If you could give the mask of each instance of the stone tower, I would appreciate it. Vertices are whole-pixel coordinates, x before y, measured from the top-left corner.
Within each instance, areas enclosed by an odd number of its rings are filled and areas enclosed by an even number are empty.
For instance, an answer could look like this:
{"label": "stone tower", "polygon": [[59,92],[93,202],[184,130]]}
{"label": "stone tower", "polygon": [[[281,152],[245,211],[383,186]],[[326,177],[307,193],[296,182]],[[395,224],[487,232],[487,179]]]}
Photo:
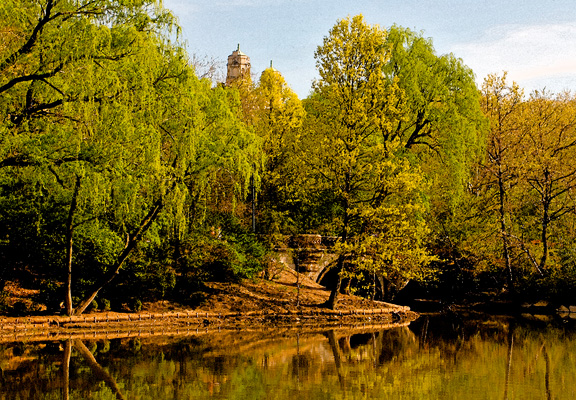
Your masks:
{"label": "stone tower", "polygon": [[239,44],[237,50],[228,56],[226,85],[228,86],[237,79],[246,77],[250,78],[250,58],[245,54],[240,51],[240,47]]}

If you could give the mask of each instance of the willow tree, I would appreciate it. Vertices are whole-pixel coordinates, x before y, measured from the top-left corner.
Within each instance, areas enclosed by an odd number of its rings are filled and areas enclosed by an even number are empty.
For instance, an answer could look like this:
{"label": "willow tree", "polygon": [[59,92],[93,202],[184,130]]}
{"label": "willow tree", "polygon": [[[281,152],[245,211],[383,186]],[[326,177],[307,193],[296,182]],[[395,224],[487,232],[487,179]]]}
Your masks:
{"label": "willow tree", "polygon": [[386,43],[386,32],[379,27],[367,25],[361,15],[339,21],[331,30],[315,54],[320,79],[314,83],[314,91],[306,103],[307,116],[302,143],[302,153],[309,171],[308,184],[312,193],[329,197],[334,206],[332,215],[328,223],[334,233],[341,238],[335,250],[339,253],[336,268],[338,276],[327,305],[334,309],[343,277],[364,268],[387,277],[399,274],[404,278],[423,272],[429,259],[423,247],[423,238],[427,230],[421,218],[423,210],[418,197],[422,176],[419,168],[413,166],[401,156],[402,144],[399,140],[385,137],[384,133],[391,130],[401,119],[403,103],[402,94],[395,81],[390,82],[383,71],[390,58]]}
{"label": "willow tree", "polygon": [[[31,7],[24,1],[12,1],[0,7],[2,22],[13,35],[1,50],[0,79],[0,105],[6,117],[1,126],[0,156],[3,216],[13,215],[20,200],[35,207],[27,213],[36,216],[29,230],[38,241],[36,246],[52,256],[23,261],[10,258],[12,262],[30,263],[50,278],[65,282],[66,313],[82,313],[103,287],[117,275],[138,244],[160,222],[186,226],[187,214],[185,205],[192,190],[197,196],[208,188],[215,170],[227,169],[233,173],[240,186],[245,185],[251,166],[249,149],[255,143],[254,138],[242,125],[231,99],[223,89],[212,90],[210,83],[195,76],[182,47],[168,39],[175,26],[169,12],[156,1],[123,2],[46,0]],[[12,222],[2,228],[12,235],[4,247],[3,256],[19,246],[17,219],[8,219]],[[72,287],[80,287],[84,297],[75,308],[72,302]],[[73,279],[73,264],[77,278]]]}
{"label": "willow tree", "polygon": [[[24,198],[35,198],[40,208],[37,213],[40,235],[49,238],[49,243],[39,247],[62,246],[63,257],[49,257],[47,262],[42,258],[33,262],[42,264],[44,269],[54,269],[54,264],[64,263],[67,267],[61,269],[66,287],[66,311],[72,313],[71,294],[74,232],[83,229],[102,239],[94,242],[108,253],[117,250],[118,241],[112,239],[109,230],[96,222],[109,211],[104,209],[112,192],[111,183],[116,182],[118,167],[140,162],[126,144],[133,148],[135,141],[132,110],[135,85],[128,83],[126,76],[135,72],[134,65],[143,59],[142,52],[151,46],[147,29],[162,29],[171,23],[168,14],[153,2],[126,4],[122,2],[46,0],[32,4],[25,1],[5,1],[0,8],[1,23],[11,34],[2,49],[0,68],[0,104],[4,115],[0,161],[5,184],[17,180],[20,187],[31,188],[31,193],[22,193]],[[100,258],[101,262],[111,261],[109,254]],[[12,197],[15,192],[8,190],[4,199]],[[20,229],[20,226],[7,226],[6,229]],[[45,271],[53,277],[61,274]],[[42,225],[51,227],[43,233]],[[152,22],[152,14],[159,22]],[[59,240],[60,232],[66,240]]]}
{"label": "willow tree", "polygon": [[383,67],[388,81],[397,85],[401,92],[400,117],[382,131],[386,141],[393,142],[397,141],[416,158],[436,187],[435,191],[440,199],[450,205],[456,203],[466,189],[471,173],[471,168],[483,155],[487,125],[486,120],[479,105],[480,95],[475,82],[473,71],[452,54],[437,55],[431,40],[406,28],[394,25],[389,29],[386,39],[386,46],[389,50],[389,59]]}
{"label": "willow tree", "polygon": [[444,271],[448,273],[454,268],[454,273],[459,276],[463,270],[461,262],[466,253],[464,242],[469,228],[468,223],[471,217],[470,196],[469,189],[477,163],[483,158],[488,125],[480,106],[480,96],[472,70],[452,54],[437,54],[431,39],[409,29],[394,25],[389,29],[385,43],[389,50],[390,58],[383,68],[389,83],[396,83],[401,91],[402,104],[400,117],[382,132],[386,141],[399,141],[403,149],[403,155],[414,165],[420,166],[428,184],[425,190],[428,207],[426,219],[432,229],[427,243],[432,250],[446,261]]}

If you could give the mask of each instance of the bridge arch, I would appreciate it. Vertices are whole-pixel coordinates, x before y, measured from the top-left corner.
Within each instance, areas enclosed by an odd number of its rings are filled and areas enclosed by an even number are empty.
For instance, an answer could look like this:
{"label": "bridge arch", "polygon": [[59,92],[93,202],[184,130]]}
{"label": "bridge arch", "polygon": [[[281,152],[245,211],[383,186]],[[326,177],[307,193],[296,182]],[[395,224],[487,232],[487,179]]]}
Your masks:
{"label": "bridge arch", "polygon": [[315,282],[320,282],[329,272],[331,268],[336,261],[336,256],[331,250],[338,238],[337,237],[323,236],[316,234],[302,234],[289,237],[286,241],[287,246],[282,246],[275,249],[276,257],[279,262],[285,266],[301,273]]}

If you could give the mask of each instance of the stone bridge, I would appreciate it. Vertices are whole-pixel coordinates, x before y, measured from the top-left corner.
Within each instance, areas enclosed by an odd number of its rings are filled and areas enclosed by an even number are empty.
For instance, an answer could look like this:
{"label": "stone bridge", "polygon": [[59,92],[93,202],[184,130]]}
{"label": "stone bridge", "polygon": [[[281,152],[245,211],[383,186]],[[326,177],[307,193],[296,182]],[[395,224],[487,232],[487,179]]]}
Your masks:
{"label": "stone bridge", "polygon": [[277,260],[282,264],[305,275],[316,282],[320,282],[326,273],[336,260],[336,256],[331,250],[338,238],[313,234],[302,234],[289,237],[285,246],[280,246],[275,249]]}

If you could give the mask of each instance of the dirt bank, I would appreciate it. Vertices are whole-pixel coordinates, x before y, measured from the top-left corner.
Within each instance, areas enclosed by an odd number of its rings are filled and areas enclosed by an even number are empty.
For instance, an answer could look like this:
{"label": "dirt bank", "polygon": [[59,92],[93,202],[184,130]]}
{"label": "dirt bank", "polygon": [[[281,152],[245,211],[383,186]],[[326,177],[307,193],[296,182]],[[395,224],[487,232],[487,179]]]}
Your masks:
{"label": "dirt bank", "polygon": [[95,312],[79,316],[68,317],[59,315],[0,318],[0,342],[23,340],[58,340],[62,338],[83,338],[141,336],[194,333],[201,331],[228,330],[245,330],[259,327],[264,329],[279,328],[314,329],[321,325],[335,327],[371,324],[387,326],[402,325],[418,317],[408,308],[387,303],[367,300],[356,296],[341,295],[337,310],[329,310],[323,306],[329,296],[329,290],[302,276],[297,277],[294,271],[287,269],[271,280],[257,280],[238,283],[208,283],[204,301],[197,307],[191,308],[172,302],[164,301],[144,304],[144,308],[140,313]]}

